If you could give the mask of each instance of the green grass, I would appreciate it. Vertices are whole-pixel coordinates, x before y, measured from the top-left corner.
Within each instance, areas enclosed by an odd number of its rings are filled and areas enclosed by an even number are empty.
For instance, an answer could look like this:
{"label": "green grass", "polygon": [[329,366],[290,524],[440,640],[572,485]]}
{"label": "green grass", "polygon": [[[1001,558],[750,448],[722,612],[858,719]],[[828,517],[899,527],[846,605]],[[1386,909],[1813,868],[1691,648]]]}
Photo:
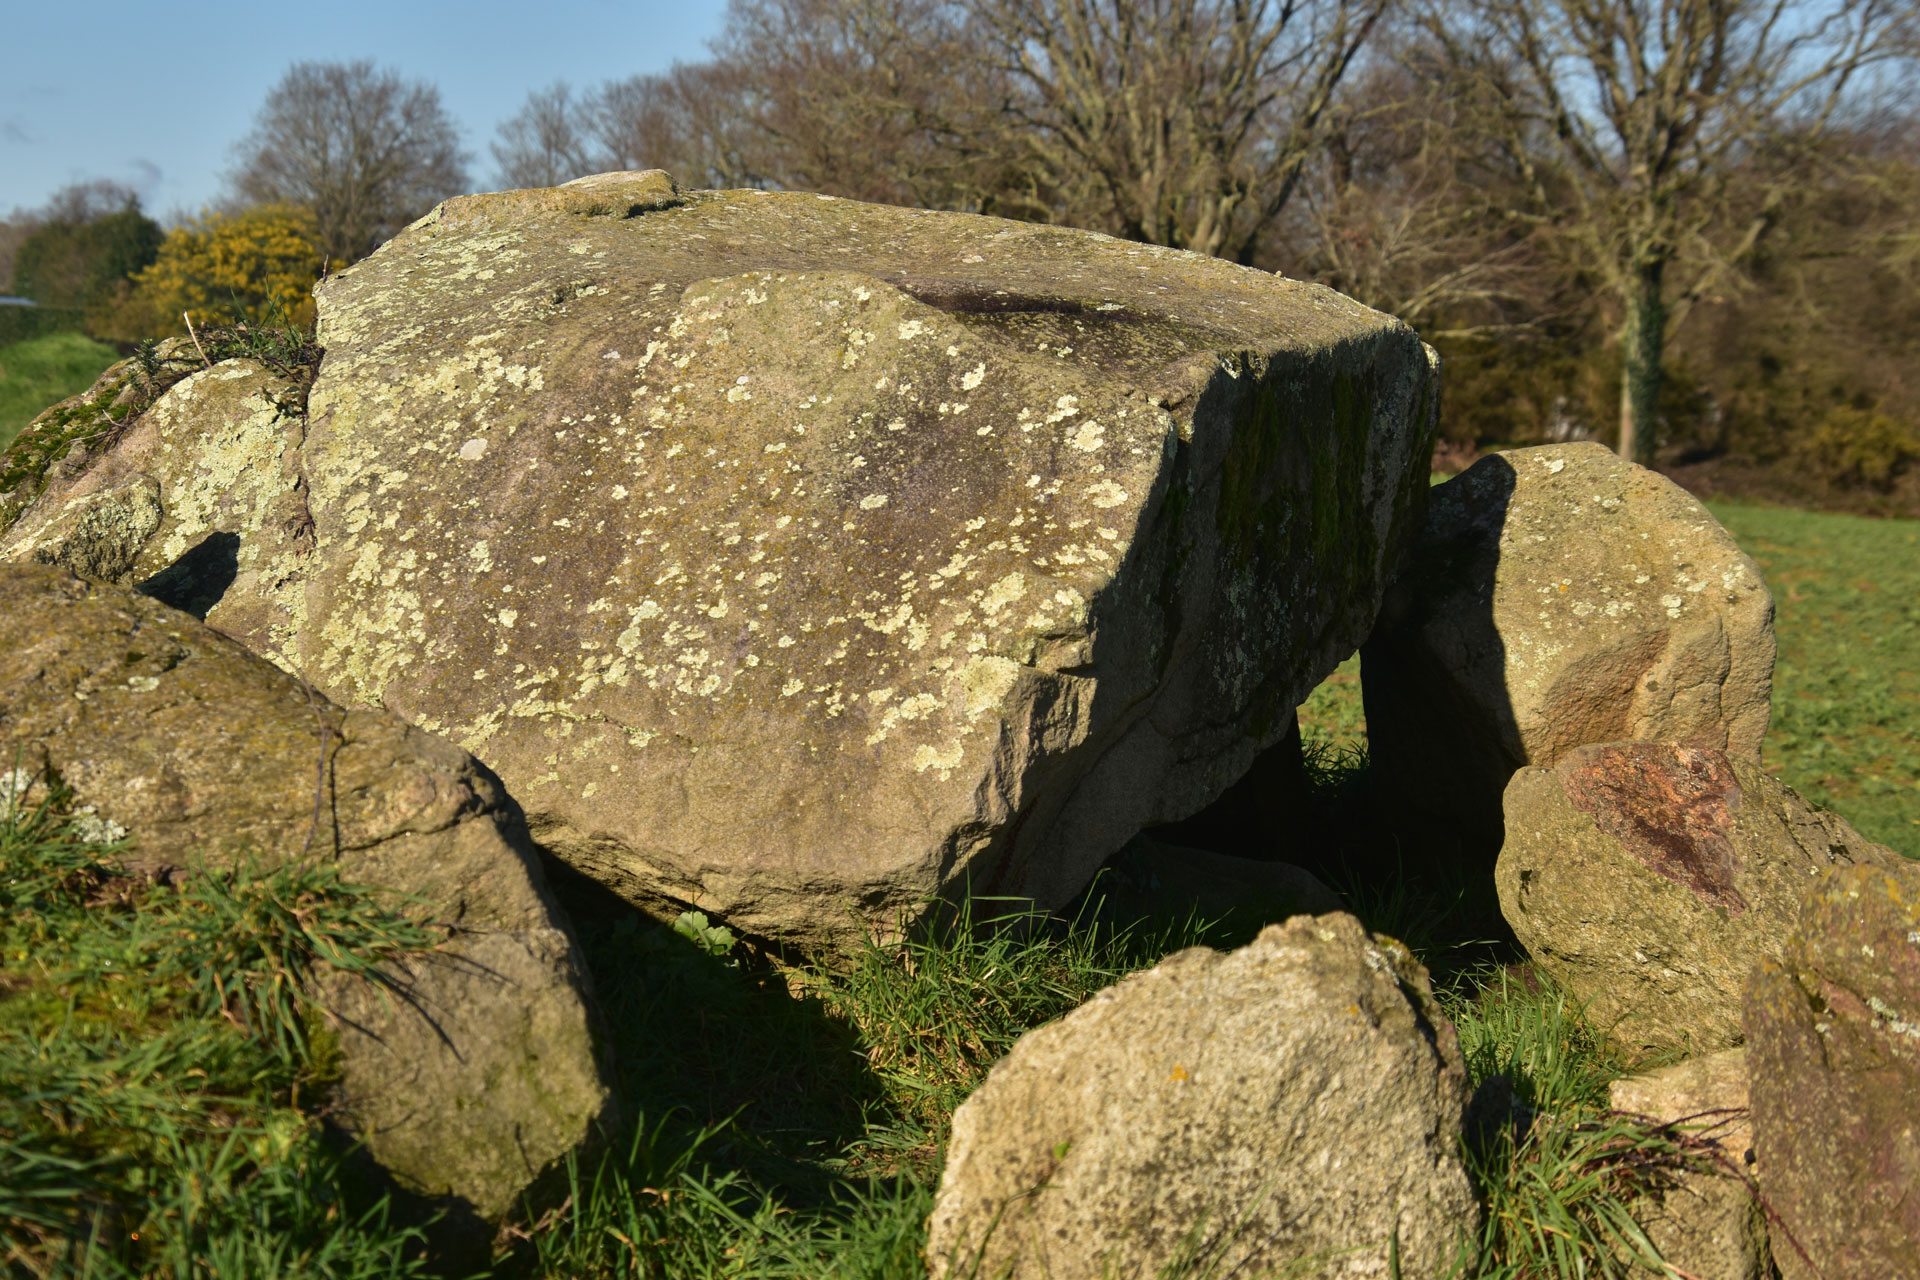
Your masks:
{"label": "green grass", "polygon": [[59,401],[87,389],[103,370],[120,358],[114,348],[77,333],[58,333],[0,347],[0,451],[4,449],[37,414]]}
{"label": "green grass", "polygon": [[[389,1276],[420,1272],[422,1237],[391,1222],[384,1202],[358,1199],[315,1116],[328,1080],[328,1042],[302,992],[323,965],[377,977],[387,957],[431,944],[434,935],[321,868],[190,876],[180,888],[156,887],[121,873],[97,818],[39,807],[0,824],[0,1248],[10,1272],[41,1276]],[[1096,991],[1186,945],[1239,946],[1252,929],[1184,917],[1115,928],[1094,907],[1066,920],[975,903],[909,940],[868,944],[841,966],[786,965],[688,917],[670,927],[621,911],[583,910],[581,931],[613,1037],[628,1125],[597,1157],[573,1164],[565,1202],[510,1234],[492,1269],[496,1276],[921,1280],[925,1224],[952,1112],[1021,1034],[1075,1008]],[[1627,1065],[1602,1047],[1552,986],[1493,967],[1450,969],[1449,950],[1470,923],[1445,885],[1408,882],[1355,901],[1368,923],[1411,939],[1437,971],[1475,1083],[1501,1076],[1515,1101],[1471,1140],[1465,1156],[1491,1212],[1484,1232],[1462,1243],[1461,1277],[1621,1276],[1636,1242],[1630,1205],[1654,1175],[1686,1160],[1677,1138],[1607,1114],[1604,1084]],[[1321,785],[1338,789],[1363,756],[1316,756]]]}
{"label": "green grass", "polygon": [[1775,597],[1778,647],[1772,721],[1765,748],[1768,765],[1807,798],[1842,815],[1863,833],[1912,857],[1920,857],[1920,522],[1715,503],[1710,509],[1759,565]]}
{"label": "green grass", "polygon": [[[435,937],[321,867],[188,873],[178,888],[155,885],[121,871],[100,818],[25,803],[0,795],[0,1265],[8,1275],[98,1277],[396,1276],[418,1271],[418,1234],[391,1225],[384,1200],[356,1203],[310,1103],[325,1094],[329,1042],[303,992],[319,967],[332,966],[371,977],[395,953],[429,947]],[[11,794],[25,775],[5,769],[0,781]]]}
{"label": "green grass", "polygon": [[591,1169],[574,1169],[573,1196],[521,1245],[517,1267],[550,1277],[924,1277],[924,1229],[952,1112],[1021,1034],[1075,1008],[1098,990],[1186,945],[1233,940],[1193,918],[1121,929],[1085,919],[1076,923],[1023,912],[986,919],[994,904],[977,902],[922,936],[892,943],[869,942],[844,967],[788,966],[739,946],[704,944],[694,935],[625,915],[582,924],[583,939],[614,1034],[623,1095],[649,1108]]}

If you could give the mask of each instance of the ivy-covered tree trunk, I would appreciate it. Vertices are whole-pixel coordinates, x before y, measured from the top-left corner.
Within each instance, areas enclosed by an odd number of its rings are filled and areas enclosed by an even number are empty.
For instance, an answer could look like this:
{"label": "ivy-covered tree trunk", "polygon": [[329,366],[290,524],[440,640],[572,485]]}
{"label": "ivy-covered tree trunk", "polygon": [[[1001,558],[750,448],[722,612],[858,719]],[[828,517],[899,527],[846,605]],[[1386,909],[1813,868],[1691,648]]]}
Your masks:
{"label": "ivy-covered tree trunk", "polygon": [[1665,262],[1657,260],[1637,266],[1630,281],[1621,341],[1623,357],[1618,452],[1625,459],[1651,467],[1657,442],[1657,409],[1662,377],[1666,320],[1663,279]]}

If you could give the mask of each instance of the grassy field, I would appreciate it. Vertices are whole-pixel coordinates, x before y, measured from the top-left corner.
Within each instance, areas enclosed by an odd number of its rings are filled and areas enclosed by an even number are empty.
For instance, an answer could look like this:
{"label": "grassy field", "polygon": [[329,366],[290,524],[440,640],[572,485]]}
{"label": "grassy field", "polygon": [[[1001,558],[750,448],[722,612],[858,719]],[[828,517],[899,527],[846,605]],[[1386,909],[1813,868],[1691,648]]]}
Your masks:
{"label": "grassy field", "polygon": [[[315,868],[189,876],[180,887],[157,887],[121,874],[98,818],[27,804],[0,811],[0,1256],[8,1274],[48,1277],[383,1277],[431,1273],[420,1232],[353,1181],[300,1099],[322,1096],[329,1076],[321,1016],[301,996],[305,977],[334,957],[371,978],[384,959],[430,944],[432,934],[370,892]],[[626,914],[584,912],[580,926],[614,1038],[627,1127],[598,1158],[570,1169],[570,1195],[501,1242],[492,1276],[922,1280],[924,1231],[951,1112],[1023,1031],[1067,1012],[1103,986],[1186,945],[1239,946],[1247,935],[1191,918],[1114,928],[1049,918],[957,919],[919,941],[867,948],[845,969],[780,966],[691,916],[669,927]],[[1474,1081],[1504,1076],[1517,1103],[1507,1123],[1483,1125],[1463,1153],[1488,1210],[1481,1233],[1460,1239],[1460,1278],[1626,1277],[1638,1241],[1630,1210],[1645,1181],[1692,1161],[1685,1136],[1607,1113],[1605,1087],[1627,1065],[1589,1036],[1568,1001],[1538,979],[1510,980],[1505,969],[1437,970]],[[1357,908],[1428,954],[1438,915],[1404,892]],[[1213,1273],[1202,1264],[1159,1279],[1198,1280]]]}
{"label": "grassy field", "polygon": [[0,451],[40,412],[64,398],[85,390],[119,356],[114,348],[76,333],[59,333],[0,347]]}
{"label": "grassy field", "polygon": [[1775,597],[1778,646],[1772,717],[1766,748],[1768,766],[1806,796],[1846,818],[1864,834],[1920,859],[1920,521],[1866,518],[1777,508],[1713,504],[1711,510],[1759,565]]}
{"label": "grassy field", "polygon": [[[1771,724],[1765,748],[1767,766],[1811,801],[1837,812],[1867,836],[1920,859],[1920,521],[1869,518],[1779,508],[1713,503],[1709,508],[1759,565],[1775,599],[1778,649]],[[1303,734],[1338,743],[1365,738],[1358,658],[1351,658],[1311,696],[1301,711]]]}

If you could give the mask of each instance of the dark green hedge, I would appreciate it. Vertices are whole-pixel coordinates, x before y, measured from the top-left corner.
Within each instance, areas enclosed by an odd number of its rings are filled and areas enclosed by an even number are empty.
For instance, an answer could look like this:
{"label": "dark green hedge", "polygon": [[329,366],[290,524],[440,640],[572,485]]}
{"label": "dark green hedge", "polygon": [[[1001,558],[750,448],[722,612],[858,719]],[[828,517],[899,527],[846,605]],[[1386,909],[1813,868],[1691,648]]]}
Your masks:
{"label": "dark green hedge", "polygon": [[81,308],[53,307],[28,307],[12,305],[0,305],[0,347],[58,332],[82,332],[84,312]]}

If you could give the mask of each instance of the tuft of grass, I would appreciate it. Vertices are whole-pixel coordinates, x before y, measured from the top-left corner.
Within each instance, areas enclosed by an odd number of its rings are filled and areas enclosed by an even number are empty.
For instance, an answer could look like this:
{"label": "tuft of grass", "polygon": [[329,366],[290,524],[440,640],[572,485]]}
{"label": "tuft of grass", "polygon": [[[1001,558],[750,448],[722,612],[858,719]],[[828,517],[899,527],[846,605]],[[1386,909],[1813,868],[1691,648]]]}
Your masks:
{"label": "tuft of grass", "polygon": [[384,1199],[356,1206],[319,1114],[298,1104],[325,1096],[326,1055],[315,1052],[322,1017],[305,992],[323,965],[367,975],[385,958],[432,945],[435,935],[325,867],[193,872],[175,889],[125,874],[100,818],[62,811],[58,795],[28,807],[20,795],[24,774],[6,774],[0,814],[0,1264],[10,1274],[34,1276],[393,1276],[419,1271],[420,1233],[394,1226]]}
{"label": "tuft of grass", "polygon": [[[208,362],[217,363],[230,359],[252,359],[292,383],[295,402],[290,408],[303,413],[324,352],[317,340],[315,324],[296,321],[278,299],[269,298],[267,320],[252,325],[243,320],[207,327],[191,334],[197,350]],[[243,310],[235,299],[235,312]]]}
{"label": "tuft of grass", "polygon": [[100,374],[119,358],[115,348],[77,333],[56,333],[0,347],[0,453],[45,408],[89,388]]}
{"label": "tuft of grass", "polygon": [[1481,1232],[1464,1250],[1460,1273],[1475,1280],[1533,1280],[1537,1277],[1575,1277],[1614,1280],[1665,1272],[1660,1254],[1637,1220],[1645,1198],[1673,1185],[1680,1174],[1710,1170],[1715,1162],[1698,1141],[1674,1127],[1611,1111],[1606,1086],[1634,1066],[1587,1027],[1571,998],[1535,971],[1503,969],[1484,973],[1441,994],[1477,1092],[1464,1150],[1468,1171],[1482,1198],[1486,1217]]}

